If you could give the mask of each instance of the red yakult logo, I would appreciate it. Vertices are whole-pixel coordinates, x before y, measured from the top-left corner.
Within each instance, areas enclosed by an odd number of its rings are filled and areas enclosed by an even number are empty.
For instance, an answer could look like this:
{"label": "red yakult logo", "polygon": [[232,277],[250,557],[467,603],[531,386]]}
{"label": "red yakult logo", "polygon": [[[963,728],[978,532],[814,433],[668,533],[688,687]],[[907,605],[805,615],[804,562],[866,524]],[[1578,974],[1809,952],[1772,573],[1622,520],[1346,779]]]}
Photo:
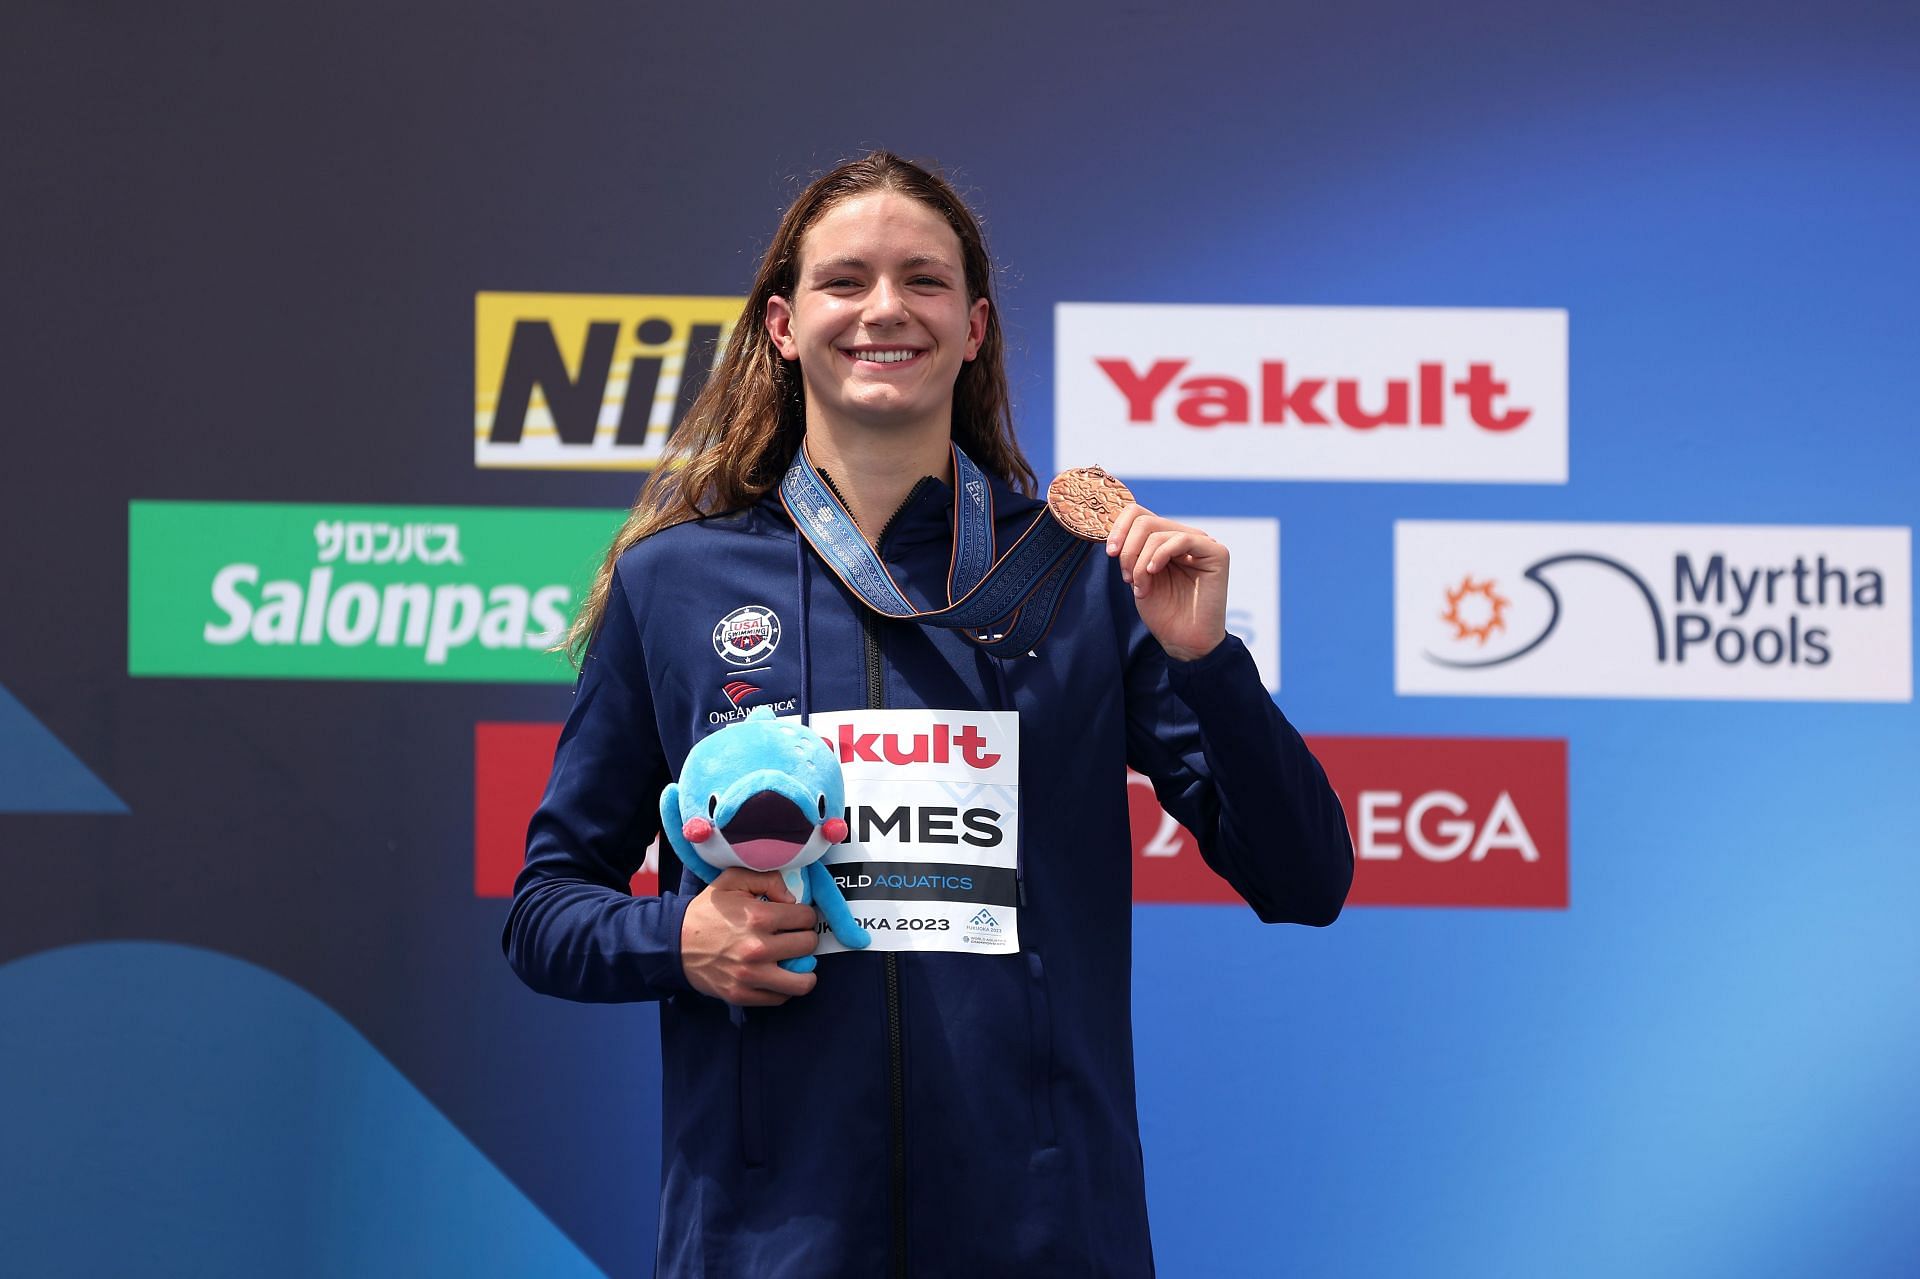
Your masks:
{"label": "red yakult logo", "polygon": [[944,722],[934,723],[931,733],[901,734],[889,732],[857,732],[852,725],[840,724],[834,737],[823,737],[823,741],[836,752],[842,763],[866,762],[902,765],[914,763],[942,764],[960,762],[976,769],[988,769],[1000,761],[1003,755],[988,749],[988,740],[978,725],[966,724],[951,728]]}
{"label": "red yakult logo", "polygon": [[1062,304],[1056,310],[1056,465],[1100,464],[1122,476],[1305,480],[1528,482],[1564,483],[1567,477],[1567,314],[1557,310]]}
{"label": "red yakult logo", "polygon": [[1221,374],[1184,375],[1192,362],[1185,359],[1160,359],[1139,370],[1129,359],[1108,357],[1094,360],[1126,402],[1129,423],[1175,420],[1189,427],[1206,429],[1224,425],[1327,426],[1337,423],[1359,430],[1393,427],[1439,428],[1446,425],[1449,394],[1459,399],[1471,424],[1488,431],[1509,431],[1524,425],[1532,415],[1531,409],[1504,405],[1510,389],[1489,363],[1469,363],[1463,375],[1451,379],[1443,362],[1421,362],[1412,377],[1380,379],[1380,385],[1363,387],[1362,379],[1351,377],[1303,377],[1291,373],[1284,360],[1262,360],[1256,384]]}
{"label": "red yakult logo", "polygon": [[[1348,905],[1565,908],[1568,903],[1566,744],[1558,739],[1448,739],[1369,737],[1316,737],[1308,741],[1343,803],[1355,852],[1355,878]],[[1129,794],[1135,850],[1135,900],[1166,902],[1238,902],[1238,895],[1203,863],[1194,837],[1160,809],[1145,778],[1133,778]]]}

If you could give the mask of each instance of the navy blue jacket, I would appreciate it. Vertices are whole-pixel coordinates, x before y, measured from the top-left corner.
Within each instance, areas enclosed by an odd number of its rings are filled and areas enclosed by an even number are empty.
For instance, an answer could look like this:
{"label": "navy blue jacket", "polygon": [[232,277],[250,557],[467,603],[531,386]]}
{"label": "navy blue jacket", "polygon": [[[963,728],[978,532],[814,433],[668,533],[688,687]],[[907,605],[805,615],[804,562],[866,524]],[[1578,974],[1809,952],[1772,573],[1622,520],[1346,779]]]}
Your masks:
{"label": "navy blue jacket", "polygon": [[[582,1001],[660,1000],[665,1124],[657,1269],[667,1276],[1144,1275],[1153,1272],[1135,1102],[1130,1005],[1132,899],[1125,766],[1149,776],[1164,806],[1196,835],[1205,858],[1266,920],[1326,925],[1340,912],[1352,875],[1344,814],[1320,767],[1260,683],[1252,657],[1235,637],[1194,663],[1172,662],[1144,627],[1115,562],[1094,546],[1037,655],[996,662],[948,631],[875,618],[804,546],[775,497],[743,512],[671,528],[641,542],[618,561],[604,619],[587,657],[511,906],[503,941],[513,969],[535,990]],[[781,634],[742,705],[787,702],[812,711],[873,706],[1020,711],[1023,892],[1019,955],[842,953],[822,957],[812,992],[742,1018],[687,985],[677,954],[682,917],[699,885],[664,848],[659,898],[630,898],[626,886],[657,830],[657,798],[693,744],[736,709],[723,687],[741,677],[712,644],[715,623],[741,605],[765,605],[780,618]],[[945,599],[951,490],[927,478],[890,521],[879,548],[897,582],[923,604]],[[997,537],[1008,546],[1038,505],[995,481]]]}

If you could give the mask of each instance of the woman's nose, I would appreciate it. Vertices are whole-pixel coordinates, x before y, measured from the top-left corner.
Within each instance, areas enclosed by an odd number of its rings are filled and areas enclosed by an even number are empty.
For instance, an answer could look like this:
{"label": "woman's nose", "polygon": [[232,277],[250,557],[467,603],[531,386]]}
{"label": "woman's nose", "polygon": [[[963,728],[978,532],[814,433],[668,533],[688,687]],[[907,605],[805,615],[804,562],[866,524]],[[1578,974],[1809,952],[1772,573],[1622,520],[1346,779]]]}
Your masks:
{"label": "woman's nose", "polygon": [[870,322],[885,323],[897,322],[905,318],[904,297],[900,290],[890,281],[883,277],[877,281],[868,296],[866,317]]}

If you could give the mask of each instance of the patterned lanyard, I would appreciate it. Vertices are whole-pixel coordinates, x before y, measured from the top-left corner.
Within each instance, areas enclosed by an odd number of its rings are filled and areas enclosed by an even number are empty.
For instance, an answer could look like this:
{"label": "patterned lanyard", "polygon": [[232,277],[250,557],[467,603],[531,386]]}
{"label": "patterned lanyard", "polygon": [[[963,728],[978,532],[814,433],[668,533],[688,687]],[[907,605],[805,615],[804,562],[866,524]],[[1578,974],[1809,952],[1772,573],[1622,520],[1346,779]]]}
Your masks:
{"label": "patterned lanyard", "polygon": [[1044,506],[1005,554],[994,559],[993,498],[986,477],[956,444],[950,444],[956,481],[953,544],[945,607],[923,611],[913,605],[800,447],[780,485],[780,499],[802,535],[841,581],[879,615],[957,630],[969,641],[998,658],[1031,652],[1049,630],[1065,590],[1080,566],[1090,543],[1063,528]]}

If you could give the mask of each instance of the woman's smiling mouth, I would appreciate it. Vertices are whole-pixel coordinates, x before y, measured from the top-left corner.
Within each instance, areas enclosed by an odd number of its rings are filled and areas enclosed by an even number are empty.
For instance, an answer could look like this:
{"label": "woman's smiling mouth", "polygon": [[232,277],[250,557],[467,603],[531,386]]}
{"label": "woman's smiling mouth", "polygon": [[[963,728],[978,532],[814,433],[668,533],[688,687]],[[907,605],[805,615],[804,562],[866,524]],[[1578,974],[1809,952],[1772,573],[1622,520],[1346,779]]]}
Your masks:
{"label": "woman's smiling mouth", "polygon": [[884,365],[900,365],[914,362],[926,352],[924,348],[890,347],[841,348],[841,353],[857,364]]}

